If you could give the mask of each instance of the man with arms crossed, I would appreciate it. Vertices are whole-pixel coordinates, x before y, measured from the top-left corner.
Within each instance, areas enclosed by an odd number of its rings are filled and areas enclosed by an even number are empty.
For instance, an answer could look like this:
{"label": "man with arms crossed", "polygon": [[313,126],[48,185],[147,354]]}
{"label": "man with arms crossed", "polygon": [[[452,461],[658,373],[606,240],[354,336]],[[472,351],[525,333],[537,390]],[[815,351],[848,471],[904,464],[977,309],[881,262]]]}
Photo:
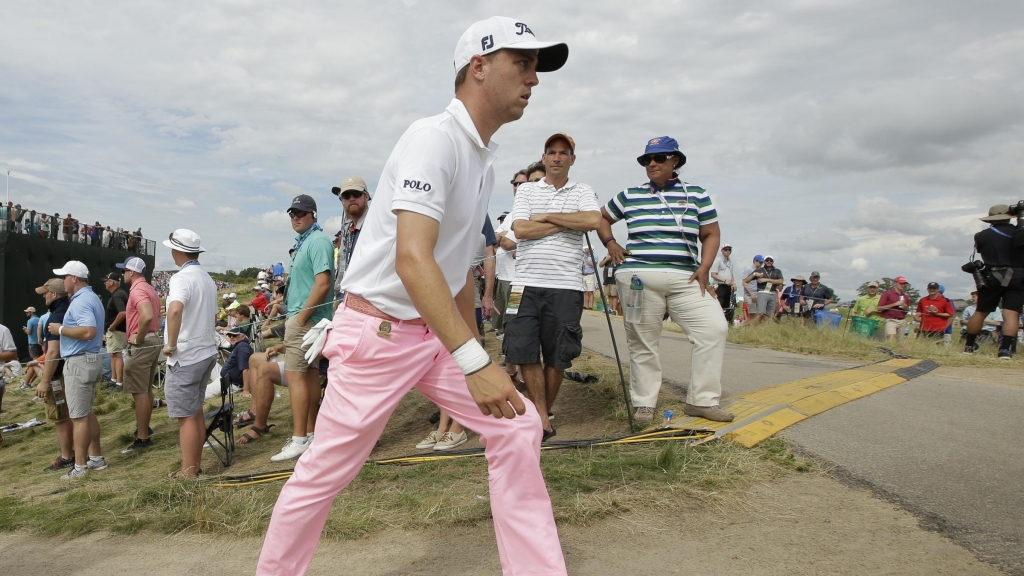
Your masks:
{"label": "man with arms crossed", "polygon": [[289,388],[293,423],[293,434],[290,440],[270,461],[277,462],[295,459],[308,449],[313,435],[313,429],[307,427],[307,422],[315,422],[320,400],[319,358],[308,364],[302,347],[303,339],[310,328],[331,315],[331,289],[334,272],[333,246],[317,222],[317,209],[315,201],[309,195],[299,195],[294,198],[288,212],[293,230],[298,234],[289,270],[287,296],[287,320],[285,324],[285,372]]}
{"label": "man with arms crossed", "polygon": [[198,262],[199,254],[205,251],[201,244],[199,235],[188,229],[177,229],[162,244],[171,249],[172,260],[181,268],[170,279],[166,302],[167,310],[163,352],[167,359],[167,374],[165,382],[165,395],[168,405],[168,416],[177,419],[179,424],[179,439],[182,456],[181,469],[171,474],[169,478],[193,478],[201,473],[202,448],[206,437],[203,404],[207,384],[216,360],[216,347],[214,335],[217,306],[217,291],[215,283]]}
{"label": "man with arms crossed", "polygon": [[159,335],[160,320],[159,316],[160,300],[154,288],[144,277],[145,262],[139,257],[130,257],[124,263],[115,265],[122,270],[125,282],[130,286],[126,310],[128,354],[124,364],[124,390],[133,395],[137,427],[134,442],[121,453],[126,454],[152,446],[149,431],[154,402],[152,385],[159,361],[160,347],[162,340]]}
{"label": "man with arms crossed", "polygon": [[549,419],[549,411],[557,396],[565,371],[581,352],[582,330],[579,323],[584,305],[584,287],[580,270],[582,237],[585,231],[596,229],[602,219],[595,193],[589,185],[569,180],[569,171],[575,160],[575,142],[566,134],[556,133],[545,141],[543,160],[547,175],[542,180],[521,185],[517,192],[512,212],[508,219],[517,238],[516,286],[524,286],[518,313],[507,320],[504,344],[507,363],[520,365],[530,398],[541,415],[545,441],[556,433]]}
{"label": "man with arms crossed", "polygon": [[511,381],[476,342],[473,282],[468,272],[493,186],[494,143],[489,140],[501,125],[521,118],[539,71],[558,70],[569,55],[565,44],[539,43],[526,24],[497,16],[475,24],[461,37],[455,52],[456,97],[442,114],[415,122],[400,139],[384,169],[374,196],[376,207],[369,214],[343,285],[347,299],[337,312],[323,352],[330,363],[327,391],[317,419],[318,438],[299,460],[276,505],[256,574],[303,574],[308,568],[334,497],[357,476],[394,408],[413,386],[463,424],[480,433],[489,465],[490,498],[503,574],[565,575],[566,571],[550,504],[539,465],[541,427],[537,412],[515,390]]}
{"label": "man with arms crossed", "polygon": [[108,467],[101,450],[99,423],[93,411],[93,403],[96,385],[102,374],[102,363],[99,353],[102,347],[104,318],[104,307],[88,283],[88,268],[80,261],[68,261],[63,268],[54,270],[55,275],[62,276],[67,293],[71,295],[69,306],[60,326],[51,320],[49,330],[60,335],[60,355],[64,360],[64,385],[69,414],[72,421],[75,452],[75,466],[60,479],[67,480],[85,477],[90,470],[102,470]]}

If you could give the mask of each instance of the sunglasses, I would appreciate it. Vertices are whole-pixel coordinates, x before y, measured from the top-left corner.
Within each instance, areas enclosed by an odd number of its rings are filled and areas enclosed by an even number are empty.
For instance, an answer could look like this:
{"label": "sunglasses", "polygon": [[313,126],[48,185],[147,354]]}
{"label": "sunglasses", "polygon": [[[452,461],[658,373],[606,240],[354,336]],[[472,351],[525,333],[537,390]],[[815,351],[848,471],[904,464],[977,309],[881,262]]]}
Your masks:
{"label": "sunglasses", "polygon": [[732,248],[727,247],[722,249],[724,251],[732,251]]}
{"label": "sunglasses", "polygon": [[310,213],[299,210],[289,210],[288,212],[289,216],[293,219],[300,219],[304,217]]}
{"label": "sunglasses", "polygon": [[652,161],[659,164],[666,162],[670,158],[674,157],[674,154],[657,153],[655,154],[647,154],[640,157],[638,159],[639,164],[645,167],[649,165]]}
{"label": "sunglasses", "polygon": [[347,200],[360,198],[365,194],[361,191],[355,191],[351,190],[347,191],[341,193],[340,196],[343,200]]}
{"label": "sunglasses", "polygon": [[513,181],[509,182],[514,186],[512,187],[517,187],[522,184],[527,182],[521,182],[513,180]]}

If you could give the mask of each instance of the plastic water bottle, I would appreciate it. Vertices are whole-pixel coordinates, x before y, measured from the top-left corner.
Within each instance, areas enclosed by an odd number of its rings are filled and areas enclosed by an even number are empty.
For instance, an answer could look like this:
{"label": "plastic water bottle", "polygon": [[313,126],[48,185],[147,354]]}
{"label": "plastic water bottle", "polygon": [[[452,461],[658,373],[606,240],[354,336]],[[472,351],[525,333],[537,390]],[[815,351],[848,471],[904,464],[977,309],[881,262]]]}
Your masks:
{"label": "plastic water bottle", "polygon": [[670,410],[666,410],[663,415],[667,425],[668,422],[669,424],[672,419],[674,415],[674,411]]}
{"label": "plastic water bottle", "polygon": [[630,284],[630,289],[624,300],[624,321],[632,323],[636,323],[640,322],[642,313],[643,291],[644,289],[642,281],[634,274],[631,279]]}

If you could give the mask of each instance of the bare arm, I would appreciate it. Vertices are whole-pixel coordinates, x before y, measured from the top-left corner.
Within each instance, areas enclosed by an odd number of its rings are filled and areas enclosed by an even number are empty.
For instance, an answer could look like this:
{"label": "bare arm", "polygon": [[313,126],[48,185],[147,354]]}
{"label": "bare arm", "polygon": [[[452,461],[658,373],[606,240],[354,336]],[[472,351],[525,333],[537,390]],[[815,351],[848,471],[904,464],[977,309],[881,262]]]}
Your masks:
{"label": "bare arm", "polygon": [[[135,344],[139,344],[149,331],[153,317],[153,311],[152,306],[147,300],[138,304],[137,309],[139,317],[138,325],[139,329],[138,331],[142,332],[141,336],[137,333],[129,336],[129,341]],[[133,336],[135,339],[131,340]]]}
{"label": "bare arm", "polygon": [[47,348],[46,356],[42,371],[42,375],[36,389],[36,395],[41,398],[45,397],[46,393],[51,390],[51,383],[58,364],[59,354],[59,341],[53,340]]}
{"label": "bare arm", "polygon": [[602,215],[600,211],[592,210],[594,211],[587,211],[568,213],[542,213],[531,216],[531,221],[536,222],[543,222],[557,225],[563,228],[581,231],[588,231],[597,229],[603,220]]}
{"label": "bare arm", "polygon": [[17,350],[11,351],[0,352],[0,361],[7,362],[17,360]]}
{"label": "bare arm", "polygon": [[553,224],[522,219],[513,222],[513,229],[518,239],[539,239],[564,231],[564,227]]}
{"label": "bare arm", "polygon": [[121,310],[114,319],[110,325],[111,330],[112,330],[119,326],[126,316],[126,312]]}
{"label": "bare arm", "polygon": [[[421,214],[398,210],[397,214],[396,271],[419,314],[445,347],[451,352],[476,337],[475,328],[475,308],[471,282],[467,282],[455,299],[451,298],[449,287],[433,255],[439,232],[439,222]],[[526,407],[504,370],[492,362],[473,374],[466,376],[467,387],[482,413],[497,417],[514,418],[516,414],[525,414]]]}
{"label": "bare arm", "polygon": [[[606,207],[602,207],[600,211],[602,217],[596,228],[599,239],[605,246],[608,251],[607,258],[610,258],[613,264],[617,265],[621,264],[629,253],[615,240],[611,227],[613,223],[613,219],[607,211]],[[606,244],[604,240],[608,240]]]}
{"label": "bare arm", "polygon": [[[720,229],[718,223],[713,223],[699,226],[699,237],[702,254],[717,254],[719,249],[720,241]],[[700,287],[702,295],[710,291],[713,293],[709,285],[709,271],[714,259],[703,258],[696,271],[689,277],[689,282],[697,281]]]}
{"label": "bare arm", "polygon": [[167,343],[164,348],[164,354],[169,356],[172,351],[177,347],[177,342],[181,326],[183,310],[183,303],[179,301],[171,301],[167,303],[166,322],[166,339]]}
{"label": "bare arm", "polygon": [[506,232],[499,235],[499,246],[507,251],[514,251],[517,247],[517,242],[513,241],[507,237]]}
{"label": "bare arm", "polygon": [[64,327],[61,331],[61,324],[55,323],[51,323],[49,329],[51,333],[59,333],[61,337],[66,337],[77,340],[90,340],[96,336],[97,328],[92,326],[70,327]]}

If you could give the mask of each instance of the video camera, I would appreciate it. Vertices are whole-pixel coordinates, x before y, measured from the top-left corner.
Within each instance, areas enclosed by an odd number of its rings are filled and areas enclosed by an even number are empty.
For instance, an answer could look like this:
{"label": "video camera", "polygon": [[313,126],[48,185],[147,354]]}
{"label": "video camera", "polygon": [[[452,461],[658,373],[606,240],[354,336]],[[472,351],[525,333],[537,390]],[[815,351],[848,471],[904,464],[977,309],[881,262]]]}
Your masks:
{"label": "video camera", "polygon": [[1024,200],[1020,200],[1015,204],[1009,206],[1008,214],[1009,214],[1017,218],[1016,231],[1014,232],[1013,239],[1014,247],[1021,250],[1024,250]]}

